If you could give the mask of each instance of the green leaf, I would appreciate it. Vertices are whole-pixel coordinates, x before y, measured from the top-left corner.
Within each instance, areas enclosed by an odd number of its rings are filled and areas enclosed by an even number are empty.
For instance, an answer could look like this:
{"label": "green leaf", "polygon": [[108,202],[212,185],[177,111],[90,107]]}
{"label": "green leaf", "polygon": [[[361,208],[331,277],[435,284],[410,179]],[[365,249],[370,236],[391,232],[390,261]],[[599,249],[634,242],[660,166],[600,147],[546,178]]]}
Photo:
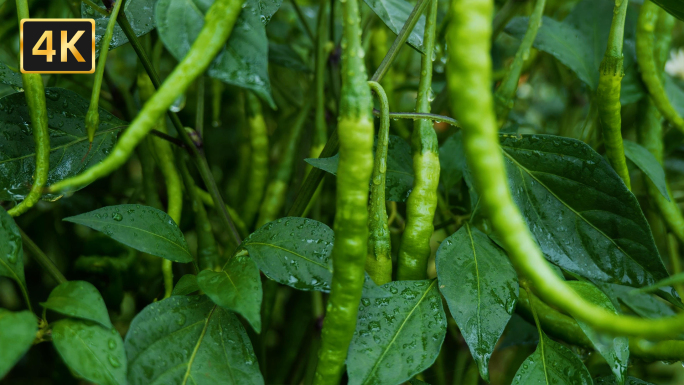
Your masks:
{"label": "green leaf", "polygon": [[440,178],[446,192],[448,193],[463,177],[464,170],[466,166],[465,154],[463,149],[462,138],[462,132],[459,131],[448,138],[439,149],[440,171]]}
{"label": "green leaf", "polygon": [[[594,385],[619,385],[619,383],[614,376],[605,376],[607,377],[596,378],[594,381]],[[625,384],[630,385],[654,385],[654,384],[639,379],[631,376],[626,376],[626,380]]]}
{"label": "green leaf", "polygon": [[656,291],[661,288],[684,282],[684,271],[683,273],[679,273],[666,278],[650,286],[642,288],[635,290],[635,292],[640,293],[651,293]]}
{"label": "green leaf", "polygon": [[[627,337],[613,337],[596,331],[589,325],[583,321],[577,320],[579,326],[592,343],[597,352],[602,355],[608,364],[620,385],[624,383],[624,377],[629,358],[629,341]],[[618,312],[608,297],[595,286],[589,282],[571,281],[566,282],[582,297],[589,302],[615,314],[618,314]]]}
{"label": "green leaf", "polygon": [[365,291],[360,304],[357,325],[349,350],[347,365],[350,385],[365,384],[398,384],[408,380],[429,367],[437,357],[446,333],[446,318],[436,280],[425,280],[421,281],[397,281],[388,283],[375,290]]}
{"label": "green leaf", "polygon": [[593,383],[590,375],[583,363],[574,353],[564,346],[548,338],[544,332],[540,331],[541,338],[536,350],[533,354],[526,359],[518,370],[511,384],[514,385],[592,385]]}
{"label": "green leaf", "polygon": [[[258,2],[248,1],[239,16],[225,48],[215,58],[208,69],[209,76],[230,84],[252,90],[264,100],[273,108],[276,107],[271,95],[270,80],[268,74],[268,44],[264,24],[266,16],[260,13]],[[195,40],[204,24],[204,16],[214,0],[159,0],[156,5],[155,18],[159,35],[165,46],[176,59],[181,60],[186,54]]]}
{"label": "green leaf", "polygon": [[269,56],[269,62],[296,71],[308,73],[312,72],[308,65],[304,62],[298,53],[288,45],[269,42],[268,54]]}
{"label": "green leaf", "polygon": [[520,316],[514,313],[506,327],[501,343],[497,345],[497,350],[502,350],[511,346],[526,345],[536,345],[539,341],[539,336],[537,328],[528,322]]}
{"label": "green leaf", "polygon": [[597,285],[611,300],[616,308],[619,308],[621,302],[638,315],[645,318],[661,318],[675,315],[675,313],[666,303],[651,295],[638,292],[631,287],[614,284],[597,283]]}
{"label": "green leaf", "polygon": [[2,379],[10,370],[24,355],[32,346],[38,330],[37,323],[38,321],[34,314],[27,310],[19,312],[13,312],[0,308],[0,346],[3,346],[0,350],[0,379]]}
{"label": "green leaf", "polygon": [[564,269],[594,281],[612,282],[638,287],[652,284],[668,275],[658,253],[648,224],[635,197],[627,188],[606,160],[586,144],[578,140],[548,135],[500,135],[501,143],[503,149],[509,182],[514,200],[520,209],[530,229],[548,260]]}
{"label": "green leaf", "polygon": [[488,366],[491,355],[514,311],[519,289],[517,275],[504,252],[493,243],[484,233],[467,223],[455,233],[444,240],[440,245],[436,254],[436,268],[439,281],[439,289],[446,299],[450,310],[479,368],[481,376],[489,383],[489,373]]}
{"label": "green leaf", "polygon": [[0,206],[0,276],[8,277],[16,282],[26,296],[26,286],[23,261],[23,245],[21,235],[19,229],[11,216]]}
{"label": "green leaf", "polygon": [[[48,185],[80,173],[103,160],[109,154],[115,143],[117,134],[125,123],[104,110],[99,109],[100,123],[90,151],[84,123],[89,104],[88,100],[69,90],[58,88],[46,88],[46,103],[50,142],[50,157],[48,179]],[[14,201],[23,200],[28,193],[33,182],[33,175],[35,168],[35,144],[29,123],[30,119],[24,93],[14,93],[0,99],[0,174],[0,200]],[[57,198],[61,195],[47,194],[43,198],[50,199]]]}
{"label": "green leaf", "polygon": [[23,82],[21,74],[16,72],[11,69],[5,63],[0,63],[0,84],[3,84],[11,86],[15,88],[19,88],[23,87]]}
{"label": "green leaf", "polygon": [[99,231],[120,242],[137,250],[176,262],[186,263],[194,260],[182,233],[176,224],[165,212],[149,206],[129,204],[104,207],[90,212],[66,218],[62,220],[83,225]]}
{"label": "green leaf", "polygon": [[[393,33],[398,34],[407,20],[415,5],[404,0],[363,0]],[[422,15],[411,32],[407,40],[410,45],[418,51],[423,52],[423,42],[425,23],[425,15]]]}
{"label": "green leaf", "polygon": [[200,290],[200,289],[197,283],[197,276],[193,274],[187,274],[182,276],[176,284],[172,291],[172,295],[188,295],[195,292]]}
{"label": "green leaf", "polygon": [[261,330],[261,304],[263,295],[259,270],[251,259],[244,253],[237,253],[223,267],[222,271],[202,270],[197,277],[197,283],[199,287],[213,302],[227,310],[233,311],[243,315],[258,334]]}
{"label": "green leaf", "polygon": [[113,327],[104,301],[97,288],[90,283],[85,281],[69,281],[61,284],[52,290],[46,302],[40,303],[44,308],[49,309],[70,317],[79,318],[96,322],[107,328]]}
{"label": "green leaf", "polygon": [[299,290],[313,290],[326,292],[330,291],[330,285],[332,278],[332,261],[330,257],[334,239],[334,233],[329,227],[322,223],[311,219],[295,217],[286,217],[266,224],[246,238],[240,246],[248,251],[249,255],[263,273],[271,279]]}
{"label": "green leaf", "polygon": [[[124,12],[136,36],[140,37],[146,34],[155,28],[154,17],[154,9],[156,0],[127,0],[124,6]],[[83,18],[91,18],[95,20],[96,30],[95,34],[96,42],[96,52],[100,53],[101,41],[105,33],[109,17],[94,10],[89,6],[81,2],[81,13]],[[128,39],[118,24],[115,26],[109,50],[111,50],[127,43]],[[103,9],[101,2],[96,2]]]}
{"label": "green leaf", "polygon": [[129,362],[128,382],[132,385],[140,385],[169,383],[207,385],[218,384],[263,385],[264,381],[260,372],[258,363],[247,334],[236,316],[216,305],[207,296],[174,296],[147,306],[133,320],[125,340],[125,347]]}
{"label": "green leaf", "polygon": [[52,338],[55,348],[74,375],[96,384],[109,385],[126,385],[127,360],[121,337],[115,329],[107,329],[98,324],[80,320],[67,318],[54,323],[52,327]]}
{"label": "green leaf", "polygon": [[[405,140],[397,136],[389,135],[387,167],[386,173],[386,201],[405,202],[413,186],[414,176],[410,145]],[[329,158],[308,158],[304,160],[314,167],[315,167],[332,174],[336,176],[339,160],[339,153],[334,156]]]}
{"label": "green leaf", "polygon": [[657,160],[647,149],[636,143],[628,140],[623,140],[625,156],[637,165],[653,183],[667,200],[670,201],[670,198],[667,189],[664,170]]}
{"label": "green leaf", "polygon": [[684,20],[684,3],[680,0],[651,0],[672,15],[681,20]]}

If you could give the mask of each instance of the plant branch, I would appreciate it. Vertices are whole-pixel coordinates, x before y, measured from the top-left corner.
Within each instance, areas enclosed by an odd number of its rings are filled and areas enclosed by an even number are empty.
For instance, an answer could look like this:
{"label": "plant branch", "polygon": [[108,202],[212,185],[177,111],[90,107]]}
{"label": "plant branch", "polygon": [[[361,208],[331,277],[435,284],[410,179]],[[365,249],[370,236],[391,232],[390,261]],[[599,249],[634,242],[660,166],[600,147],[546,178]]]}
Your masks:
{"label": "plant branch", "polygon": [[[438,122],[444,122],[460,129],[459,123],[453,118],[442,115],[429,113],[407,112],[390,112],[389,114],[390,118],[395,119],[409,119],[413,120],[422,119],[430,120]],[[376,116],[380,116],[380,111],[374,108],[372,113]]]}
{"label": "plant branch", "polygon": [[187,149],[187,147],[185,143],[181,140],[177,138],[166,133],[160,131],[156,129],[154,129],[150,131],[151,134],[157,137],[167,141],[181,148],[186,149]]}
{"label": "plant branch", "polygon": [[63,274],[59,270],[52,261],[28,236],[21,228],[20,230],[23,242],[26,247],[30,252],[38,263],[45,269],[52,278],[60,284],[68,281]]}
{"label": "plant branch", "polygon": [[[182,124],[177,114],[169,111],[168,114],[181,140],[185,145],[199,172],[201,177],[207,188],[220,214],[221,222],[229,230],[236,247],[241,243],[241,239],[230,216],[226,208],[203,152],[195,144]],[[124,12],[121,12],[117,20],[120,26],[126,35],[156,89],[161,85],[160,79],[137,37],[131,27]]]}

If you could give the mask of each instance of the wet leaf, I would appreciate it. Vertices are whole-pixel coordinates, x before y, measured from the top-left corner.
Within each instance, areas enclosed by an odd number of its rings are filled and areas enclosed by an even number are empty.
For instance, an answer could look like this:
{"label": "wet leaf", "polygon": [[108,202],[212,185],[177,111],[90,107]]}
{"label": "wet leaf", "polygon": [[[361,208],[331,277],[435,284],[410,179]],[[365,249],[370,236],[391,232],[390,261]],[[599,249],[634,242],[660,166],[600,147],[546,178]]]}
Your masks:
{"label": "wet leaf", "polygon": [[237,312],[247,320],[258,334],[261,330],[261,306],[263,294],[259,270],[251,259],[244,253],[238,253],[229,260],[223,267],[221,272],[206,270],[201,271],[197,277],[197,283],[199,287],[213,302],[227,310]]}
{"label": "wet leaf", "polygon": [[637,165],[658,189],[665,198],[670,201],[665,178],[665,173],[662,167],[655,157],[647,149],[636,143],[628,140],[623,140],[625,156]]}
{"label": "wet leaf", "polygon": [[654,292],[661,288],[675,285],[676,284],[684,282],[684,273],[678,273],[659,281],[655,284],[650,286],[639,289],[637,289],[637,293],[649,293]]}
{"label": "wet leaf", "polygon": [[497,345],[496,350],[502,350],[511,346],[526,345],[536,345],[539,341],[539,335],[536,327],[528,322],[520,316],[514,313],[506,327],[501,343]]}
{"label": "wet leaf", "polygon": [[129,204],[104,207],[90,212],[66,218],[62,220],[83,225],[99,231],[120,242],[137,250],[176,262],[186,263],[194,260],[182,233],[174,221],[165,212],[149,206]]}
{"label": "wet leaf", "polygon": [[16,72],[11,69],[4,63],[0,63],[0,84],[5,84],[17,88],[23,87],[23,82],[22,78],[21,73]]}
{"label": "wet leaf", "polygon": [[286,217],[266,224],[246,238],[241,246],[247,250],[251,258],[262,272],[271,279],[299,290],[313,290],[326,292],[330,291],[330,284],[332,280],[332,261],[330,257],[334,239],[333,231],[327,225],[311,219],[295,217]]}
{"label": "wet leaf", "polygon": [[[615,337],[597,332],[589,325],[582,321],[576,320],[579,326],[592,343],[597,352],[605,359],[619,383],[623,385],[629,358],[629,342],[627,337]],[[618,314],[618,312],[608,297],[595,286],[588,282],[572,281],[566,282],[583,298],[589,302],[601,307],[608,311]]]}
{"label": "wet leaf", "polygon": [[663,301],[652,295],[638,292],[631,287],[621,285],[613,284],[597,283],[597,286],[609,297],[616,308],[620,307],[622,303],[639,316],[646,318],[661,318],[675,315],[675,312]]}
{"label": "wet leaf", "polygon": [[176,284],[172,291],[172,295],[188,295],[197,291],[200,290],[197,281],[197,276],[193,274],[187,274],[182,276]]}
{"label": "wet leaf", "polygon": [[541,336],[540,341],[534,353],[526,359],[518,370],[512,382],[512,385],[592,385],[593,383],[590,375],[583,363],[574,353],[564,346],[548,338],[545,333],[540,331]]}
{"label": "wet leaf", "polygon": [[[48,179],[48,185],[80,173],[103,160],[109,153],[115,144],[116,136],[125,123],[103,109],[99,109],[100,123],[90,151],[84,123],[89,101],[72,91],[59,88],[46,88],[46,103],[50,142],[50,157]],[[15,201],[23,200],[30,190],[32,184],[35,167],[35,144],[30,124],[30,118],[24,93],[14,93],[0,99],[0,200]],[[46,194],[43,199],[54,199],[60,195]]]}
{"label": "wet leaf", "polygon": [[[386,201],[405,202],[413,186],[414,174],[410,146],[405,140],[398,136],[390,135],[388,146],[388,155],[386,175]],[[308,158],[304,160],[314,167],[315,167],[332,174],[336,176],[339,160],[339,153],[334,156],[329,158]]]}
{"label": "wet leaf", "polygon": [[400,384],[431,366],[438,355],[446,332],[446,316],[443,309],[441,297],[437,288],[437,280],[425,280],[421,281],[397,281],[386,284],[375,290],[365,290],[360,304],[357,325],[349,350],[347,365],[350,385],[365,384]]}
{"label": "wet leaf", "polygon": [[[146,34],[155,28],[154,17],[154,9],[156,0],[127,0],[124,6],[124,12],[136,36],[140,37]],[[81,2],[81,13],[83,18],[91,18],[95,20],[96,30],[96,52],[100,53],[101,41],[105,33],[109,17],[94,10],[89,6]],[[114,27],[114,31],[110,45],[110,50],[128,43],[128,39],[118,24]],[[100,2],[94,2],[102,8],[104,8]]]}
{"label": "wet leaf", "polygon": [[207,296],[173,296],[147,306],[133,320],[125,340],[126,353],[129,360],[128,382],[132,385],[145,385],[153,383],[182,383],[202,385],[219,384],[264,385],[260,370],[248,336],[236,316],[216,305]]}
{"label": "wet leaf", "polygon": [[[270,15],[264,14],[260,11],[264,4],[270,5],[264,9],[270,12],[280,2],[259,2],[251,0],[246,3],[236,22],[226,46],[214,59],[207,71],[209,76],[230,84],[252,90],[264,100],[273,108],[276,107],[271,95],[270,80],[268,74],[268,43],[264,24],[270,19]],[[214,0],[197,0],[192,2],[185,0],[159,0],[156,6],[155,17],[159,35],[165,46],[176,59],[181,60],[186,54],[197,37],[204,24],[204,16]]]}
{"label": "wet leaf", "polygon": [[107,328],[113,327],[104,301],[98,290],[91,283],[84,281],[69,281],[61,284],[52,290],[46,302],[40,303],[43,307],[70,317],[79,318],[96,322]]}
{"label": "wet leaf", "polygon": [[74,375],[94,383],[104,385],[126,385],[127,362],[122,339],[116,329],[107,329],[98,324],[87,321],[67,318],[55,322],[52,327],[52,337],[55,348]]}
{"label": "wet leaf", "polygon": [[[398,34],[407,20],[415,5],[405,0],[363,0],[394,34]],[[423,41],[425,25],[425,15],[423,14],[419,19],[414,28],[411,32],[407,40],[410,45],[418,51],[423,52]]]}
{"label": "wet leaf", "polygon": [[478,366],[482,377],[489,382],[489,360],[515,308],[519,291],[517,275],[503,250],[497,247],[484,233],[467,223],[455,233],[447,238],[441,243],[436,255],[436,268],[439,281],[439,289],[446,299],[450,310]]}
{"label": "wet leaf", "polygon": [[606,160],[582,141],[550,135],[501,135],[500,139],[504,154],[509,183],[514,200],[520,209],[530,229],[548,260],[564,269],[594,281],[610,282],[639,287],[652,284],[668,275],[660,258],[648,224],[635,197],[627,188]]}
{"label": "wet leaf", "polygon": [[[594,381],[594,385],[619,385],[619,383],[614,376],[605,376],[607,377],[596,378]],[[644,381],[634,377],[626,376],[625,385],[656,385],[649,382]]]}
{"label": "wet leaf", "polygon": [[34,314],[27,310],[18,312],[13,312],[0,308],[0,346],[3,346],[0,350],[0,379],[4,377],[10,370],[24,355],[32,346],[38,330],[37,323],[38,321]]}
{"label": "wet leaf", "polygon": [[23,256],[23,245],[20,232],[13,218],[0,206],[0,276],[7,277],[15,281],[21,287],[22,291],[26,292],[26,285],[24,273]]}

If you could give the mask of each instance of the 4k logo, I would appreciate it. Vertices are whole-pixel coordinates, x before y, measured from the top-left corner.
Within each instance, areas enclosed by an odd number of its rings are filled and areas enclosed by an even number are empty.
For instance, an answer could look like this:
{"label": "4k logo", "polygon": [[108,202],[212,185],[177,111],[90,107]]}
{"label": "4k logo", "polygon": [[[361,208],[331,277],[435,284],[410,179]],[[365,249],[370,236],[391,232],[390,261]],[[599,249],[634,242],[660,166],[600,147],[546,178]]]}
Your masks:
{"label": "4k logo", "polygon": [[21,30],[20,65],[22,73],[95,73],[95,21],[91,19],[22,19],[21,24]]}

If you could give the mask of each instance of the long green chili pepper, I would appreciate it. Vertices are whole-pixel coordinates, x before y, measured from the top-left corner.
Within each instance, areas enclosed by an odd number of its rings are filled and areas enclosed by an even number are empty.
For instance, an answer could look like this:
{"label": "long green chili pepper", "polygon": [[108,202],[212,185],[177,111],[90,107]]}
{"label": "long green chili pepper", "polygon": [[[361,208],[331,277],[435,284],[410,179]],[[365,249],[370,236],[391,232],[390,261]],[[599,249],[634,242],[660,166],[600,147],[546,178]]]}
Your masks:
{"label": "long green chili pepper", "polygon": [[487,213],[493,228],[499,236],[520,276],[527,278],[535,292],[546,302],[599,330],[621,335],[640,336],[646,338],[659,338],[679,335],[684,329],[684,313],[668,318],[646,319],[614,314],[583,299],[552,271],[533,239],[525,222],[513,201],[508,187],[502,151],[498,145],[498,131],[492,102],[491,87],[491,64],[490,51],[492,0],[452,0],[450,9],[452,20],[446,37],[449,48],[449,58],[447,66],[447,81],[450,91],[451,110],[462,125],[464,147],[467,161],[480,196],[480,206]]}
{"label": "long green chili pepper", "polygon": [[[514,104],[515,96],[525,61],[529,58],[531,49],[542,23],[542,18],[545,6],[546,0],[537,0],[534,8],[528,22],[528,28],[516,53],[512,63],[501,82],[495,93],[496,109],[497,117],[500,123],[507,117]],[[510,3],[522,4],[522,2],[513,0],[509,0],[504,7],[509,7]]]}
{"label": "long green chili pepper", "polygon": [[[45,93],[41,76],[38,74],[22,74],[23,87],[28,107],[31,124],[35,145],[35,169],[33,179],[33,183],[29,192],[23,201],[8,211],[11,216],[15,217],[24,213],[40,200],[46,183],[49,169],[49,162],[50,146],[47,117]],[[19,21],[29,18],[29,12],[28,5],[26,0],[17,0],[16,4]]]}
{"label": "long green chili pepper", "polygon": [[642,79],[656,106],[665,119],[678,129],[684,132],[684,120],[673,107],[666,94],[656,60],[655,43],[655,36],[656,22],[658,18],[659,7],[650,0],[645,0],[641,8],[637,21],[636,44],[637,62],[640,68]]}
{"label": "long green chili pepper", "polygon": [[369,216],[368,225],[369,230],[368,247],[368,255],[366,261],[365,268],[369,275],[378,286],[392,281],[392,269],[391,242],[386,208],[385,189],[390,120],[389,115],[389,103],[388,98],[381,85],[377,82],[369,81],[368,84],[378,97],[381,107],[381,120],[374,160],[373,173],[371,179]]}
{"label": "long green chili pepper", "polygon": [[629,189],[632,189],[624,152],[621,128],[621,105],[620,100],[621,82],[624,75],[623,62],[623,51],[624,27],[629,1],[621,0],[616,0],[614,9],[612,22],[607,47],[600,68],[599,82],[596,95],[599,118],[601,122],[602,134],[608,160]]}
{"label": "long green chili pepper", "polygon": [[203,73],[216,55],[223,47],[231,32],[237,18],[242,8],[242,0],[216,0],[209,9],[205,17],[205,23],[187,54],[166,79],[159,89],[145,105],[136,118],[120,137],[117,143],[107,158],[77,176],[65,179],[50,186],[49,191],[55,192],[75,189],[109,174],[124,164],[138,143],[146,136],[156,123],[174,102],[179,95],[185,91],[195,78]]}
{"label": "long green chili pepper", "polygon": [[[399,251],[397,274],[398,280],[414,280],[425,279],[427,274],[427,265],[431,250],[430,241],[434,228],[433,222],[437,204],[437,192],[439,181],[440,170],[438,140],[432,122],[428,120],[421,119],[415,121],[411,140],[414,174],[413,188],[407,200],[406,209],[407,220]],[[431,0],[428,6],[424,38],[425,53],[421,60],[421,76],[419,84],[416,111],[420,113],[430,113],[430,98],[432,78],[432,53],[434,48],[437,8],[437,0]]]}
{"label": "long green chili pepper", "polygon": [[343,27],[341,67],[342,85],[339,107],[338,129],[339,145],[339,161],[337,179],[336,212],[334,223],[335,240],[332,252],[333,268],[332,284],[322,331],[322,344],[320,349],[314,385],[338,384],[343,370],[349,345],[355,330],[359,304],[361,297],[364,279],[364,269],[367,253],[368,231],[368,202],[369,182],[373,166],[373,156],[372,152],[374,129],[372,111],[372,101],[363,58],[365,55],[361,45],[361,35],[358,4],[356,0],[345,0],[341,5],[344,20]]}
{"label": "long green chili pepper", "polygon": [[92,144],[95,133],[99,126],[99,99],[102,81],[109,49],[112,38],[117,21],[117,17],[120,9],[125,0],[117,0],[113,7],[109,16],[109,20],[104,34],[101,41],[102,42],[95,74],[90,104],[86,115],[85,122],[86,130],[89,142]]}
{"label": "long green chili pepper", "polygon": [[247,183],[247,191],[243,207],[242,216],[245,223],[250,227],[253,223],[254,219],[257,214],[261,203],[268,178],[269,148],[267,127],[263,117],[261,103],[257,96],[249,91],[246,96],[246,109],[251,147],[251,168]]}
{"label": "long green chili pepper", "polygon": [[288,187],[292,174],[297,147],[304,126],[309,114],[311,107],[311,103],[308,99],[297,116],[285,138],[282,155],[275,173],[275,177],[268,183],[257,221],[257,228],[276,219],[284,204]]}
{"label": "long green chili pepper", "polygon": [[218,250],[217,245],[207,213],[205,209],[198,189],[186,165],[187,160],[180,156],[178,164],[186,189],[186,191],[191,201],[193,213],[194,213],[195,227],[197,235],[197,263],[201,269],[214,269],[218,264]]}
{"label": "long green chili pepper", "polygon": [[[169,141],[155,137],[150,140],[157,158],[157,163],[161,171],[165,181],[167,192],[167,212],[176,224],[180,224],[183,203],[182,182],[181,178],[175,165],[175,158]],[[155,90],[151,80],[148,75],[144,73],[139,73],[137,81],[138,89],[142,101],[146,103],[154,94]],[[162,262],[162,271],[164,276],[165,294],[165,298],[169,297],[173,289],[173,279],[172,262],[165,259]],[[165,117],[161,117],[155,126],[157,130],[163,133],[167,133]]]}

